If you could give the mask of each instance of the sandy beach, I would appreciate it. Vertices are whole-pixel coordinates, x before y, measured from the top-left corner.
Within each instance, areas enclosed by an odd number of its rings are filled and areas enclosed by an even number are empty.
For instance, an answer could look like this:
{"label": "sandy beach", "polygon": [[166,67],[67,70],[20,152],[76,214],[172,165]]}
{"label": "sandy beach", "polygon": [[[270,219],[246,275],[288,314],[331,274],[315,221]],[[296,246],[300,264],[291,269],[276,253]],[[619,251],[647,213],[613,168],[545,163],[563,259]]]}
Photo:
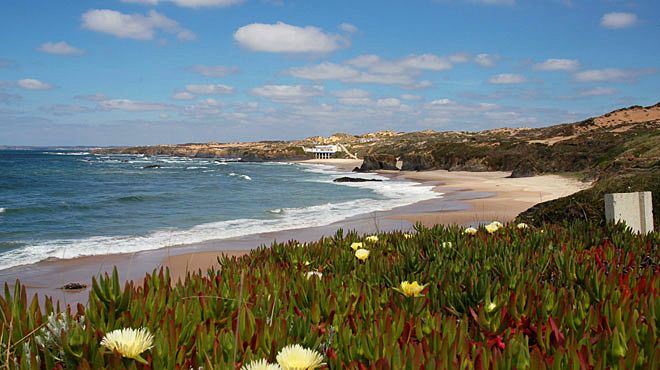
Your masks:
{"label": "sandy beach", "polygon": [[[139,283],[145,274],[161,267],[169,268],[175,281],[184,277],[189,272],[204,271],[211,267],[217,268],[217,257],[221,255],[239,257],[260,246],[268,246],[274,241],[284,241],[295,240],[301,242],[317,240],[324,236],[333,235],[339,228],[366,233],[393,230],[409,230],[417,221],[427,226],[438,224],[474,225],[495,220],[505,222],[513,220],[516,215],[537,203],[569,195],[590,185],[576,180],[554,175],[547,175],[528,178],[508,178],[509,172],[451,172],[439,170],[418,172],[381,171],[383,175],[398,179],[404,179],[435,186],[433,190],[443,193],[442,197],[382,212],[375,212],[351,218],[325,226],[250,235],[234,238],[127,254],[82,257],[73,259],[44,261],[36,264],[16,267],[0,271],[0,283],[7,283],[11,286],[17,278],[27,287],[29,296],[35,293],[50,295],[64,303],[86,303],[87,290],[65,293],[59,287],[69,282],[79,282],[90,285],[92,276],[109,271],[116,265],[123,280],[129,279]],[[335,166],[340,169],[349,171],[360,165],[361,161],[348,159],[306,160],[302,163],[317,163]]]}

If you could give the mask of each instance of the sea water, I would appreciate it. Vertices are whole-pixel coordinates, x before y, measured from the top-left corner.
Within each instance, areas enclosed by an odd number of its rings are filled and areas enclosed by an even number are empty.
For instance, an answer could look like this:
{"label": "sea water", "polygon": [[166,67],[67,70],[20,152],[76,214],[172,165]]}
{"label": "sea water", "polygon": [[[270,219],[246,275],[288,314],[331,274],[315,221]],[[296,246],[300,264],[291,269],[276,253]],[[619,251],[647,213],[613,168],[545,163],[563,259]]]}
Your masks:
{"label": "sea water", "polygon": [[[393,180],[373,174],[349,174],[326,165],[279,163],[243,163],[217,159],[130,155],[95,155],[85,151],[57,150],[0,150],[0,269],[32,263],[51,258],[71,258],[86,255],[126,253],[258,233],[325,225],[361,214],[386,210],[439,196],[431,187],[410,182]],[[332,179],[345,175],[382,180],[382,182],[336,183]]]}

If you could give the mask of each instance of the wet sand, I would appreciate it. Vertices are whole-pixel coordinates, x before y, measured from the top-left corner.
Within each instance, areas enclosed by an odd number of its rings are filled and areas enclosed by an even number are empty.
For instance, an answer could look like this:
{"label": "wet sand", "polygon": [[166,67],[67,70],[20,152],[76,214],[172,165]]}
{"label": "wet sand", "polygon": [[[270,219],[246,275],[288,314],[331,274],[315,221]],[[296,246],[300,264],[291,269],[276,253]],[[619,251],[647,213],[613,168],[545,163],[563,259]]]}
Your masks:
{"label": "wet sand", "polygon": [[[434,190],[443,193],[442,197],[401,207],[388,211],[369,213],[324,226],[257,234],[222,240],[214,240],[196,244],[176,246],[137,253],[80,257],[76,259],[44,261],[34,264],[16,267],[0,271],[0,284],[8,283],[11,287],[18,278],[28,289],[28,295],[48,295],[64,304],[86,303],[92,277],[112,270],[116,266],[123,281],[129,279],[139,284],[147,273],[162,267],[169,267],[174,281],[183,278],[189,272],[205,271],[211,267],[218,268],[217,257],[223,255],[239,257],[260,246],[269,246],[274,240],[279,242],[293,240],[300,242],[316,241],[323,236],[333,236],[338,229],[355,230],[360,233],[374,233],[379,231],[410,230],[417,221],[427,226],[438,224],[474,225],[495,220],[505,222],[513,220],[516,215],[537,203],[569,195],[590,185],[556,175],[548,175],[529,178],[509,179],[506,172],[459,172],[437,171],[411,172],[381,171],[384,175],[400,179],[406,179],[435,186]],[[329,160],[311,160],[304,163],[319,163],[333,165],[341,169],[350,170],[359,165],[361,161],[342,159]],[[87,289],[74,292],[65,292],[58,287],[70,282],[78,282],[89,285]]]}

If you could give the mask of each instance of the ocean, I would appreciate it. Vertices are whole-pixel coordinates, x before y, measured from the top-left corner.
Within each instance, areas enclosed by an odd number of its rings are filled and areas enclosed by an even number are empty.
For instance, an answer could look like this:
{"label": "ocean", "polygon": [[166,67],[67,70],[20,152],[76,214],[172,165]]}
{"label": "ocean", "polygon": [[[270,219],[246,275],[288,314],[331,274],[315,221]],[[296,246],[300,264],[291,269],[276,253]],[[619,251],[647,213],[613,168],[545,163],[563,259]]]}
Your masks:
{"label": "ocean", "polygon": [[[393,180],[374,174],[350,174],[326,165],[287,163],[245,163],[213,159],[161,156],[147,157],[139,155],[95,155],[85,151],[57,150],[0,150],[0,269],[32,263],[51,258],[72,258],[85,255],[126,253],[266,232],[325,225],[361,214],[385,210],[441,196],[430,187],[410,182]],[[333,178],[347,176],[379,179],[383,182],[333,183]]]}

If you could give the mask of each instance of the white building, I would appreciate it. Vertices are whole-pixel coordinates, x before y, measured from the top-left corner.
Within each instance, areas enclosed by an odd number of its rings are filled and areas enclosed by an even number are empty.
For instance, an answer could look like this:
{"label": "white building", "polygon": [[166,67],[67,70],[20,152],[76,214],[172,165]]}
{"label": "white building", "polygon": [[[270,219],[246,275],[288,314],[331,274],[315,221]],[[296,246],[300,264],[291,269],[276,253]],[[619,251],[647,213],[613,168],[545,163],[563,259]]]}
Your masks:
{"label": "white building", "polygon": [[316,159],[326,159],[333,158],[335,154],[338,150],[338,145],[318,145],[313,148],[309,148],[303,147],[304,153],[314,153]]}

